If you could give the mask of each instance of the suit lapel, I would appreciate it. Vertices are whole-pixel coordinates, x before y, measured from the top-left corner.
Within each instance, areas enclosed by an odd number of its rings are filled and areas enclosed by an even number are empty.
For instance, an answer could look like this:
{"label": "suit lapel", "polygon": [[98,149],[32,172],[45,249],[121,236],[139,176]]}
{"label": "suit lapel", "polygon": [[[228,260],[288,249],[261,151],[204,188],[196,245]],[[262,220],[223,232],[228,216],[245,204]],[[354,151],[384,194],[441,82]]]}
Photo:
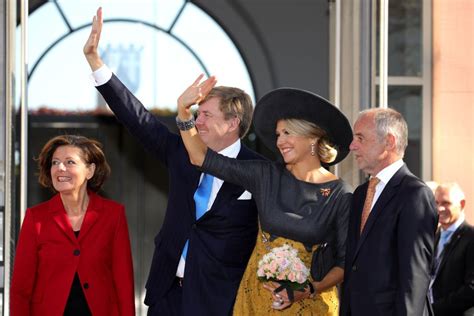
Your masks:
{"label": "suit lapel", "polygon": [[385,207],[396,194],[396,190],[392,187],[387,184],[383,190],[381,194],[377,200],[369,215],[363,231],[360,238],[359,244],[363,243],[367,236],[370,232],[377,219],[384,211]]}
{"label": "suit lapel", "polygon": [[224,182],[218,193],[214,202],[209,212],[213,211],[214,209],[218,209],[220,204],[223,202],[227,202],[231,200],[234,196],[240,192],[240,191],[243,192],[242,188],[238,186],[231,183],[225,182]]}
{"label": "suit lapel", "polygon": [[[239,194],[242,194],[243,190],[242,188],[234,184],[227,182],[223,182],[223,183],[217,194],[215,199],[212,204],[210,209],[199,218],[199,221],[203,220],[209,216],[210,216],[219,210],[223,209],[220,205],[227,203],[231,200],[238,197]],[[194,204],[194,199],[193,202]]]}
{"label": "suit lapel", "polygon": [[66,212],[59,194],[56,194],[49,202],[49,208],[52,213],[53,220],[60,229],[72,243],[77,244],[77,239],[74,234]]}
{"label": "suit lapel", "polygon": [[446,263],[447,260],[451,255],[462,236],[466,228],[465,223],[458,227],[458,228],[453,234],[448,243],[446,244],[442,254],[440,265],[438,269],[436,274],[438,275],[443,268]]}
{"label": "suit lapel", "polygon": [[[398,187],[403,179],[409,172],[406,166],[407,165],[403,165],[393,176],[386,185],[383,190],[373,207],[370,213],[366,223],[363,231],[358,241],[355,253],[353,257],[355,259],[362,245],[368,237],[379,216],[387,211],[386,206],[394,197],[398,191]],[[358,219],[357,233],[360,228],[360,216],[359,214]],[[363,200],[360,208],[360,212],[358,209],[358,213],[361,213],[363,207],[364,201]],[[363,184],[366,186],[365,193],[367,192],[368,184]],[[365,194],[364,193],[364,199],[365,201]]]}
{"label": "suit lapel", "polygon": [[91,229],[97,221],[100,216],[101,211],[103,207],[102,201],[95,193],[89,192],[89,203],[83,222],[81,226],[79,237],[79,241],[83,239],[85,236]]}
{"label": "suit lapel", "polygon": [[440,237],[440,229],[438,228],[436,232],[435,237],[434,249],[437,249],[439,243]]}
{"label": "suit lapel", "polygon": [[354,210],[352,211],[356,212],[354,220],[355,221],[354,230],[354,234],[353,236],[354,240],[358,242],[361,236],[359,232],[360,230],[362,212],[368,188],[368,182],[365,183],[361,185],[361,193],[356,196],[354,196],[354,205],[353,203]]}
{"label": "suit lapel", "polygon": [[[74,234],[72,227],[68,218],[61,199],[59,194],[58,194],[50,200],[50,210],[53,214],[52,215],[54,221],[63,233],[75,244],[77,244],[78,240]],[[90,200],[81,228],[81,232],[79,235],[79,240],[83,239],[84,237],[91,229],[97,221],[100,216],[102,208],[102,200],[94,193],[88,192]]]}

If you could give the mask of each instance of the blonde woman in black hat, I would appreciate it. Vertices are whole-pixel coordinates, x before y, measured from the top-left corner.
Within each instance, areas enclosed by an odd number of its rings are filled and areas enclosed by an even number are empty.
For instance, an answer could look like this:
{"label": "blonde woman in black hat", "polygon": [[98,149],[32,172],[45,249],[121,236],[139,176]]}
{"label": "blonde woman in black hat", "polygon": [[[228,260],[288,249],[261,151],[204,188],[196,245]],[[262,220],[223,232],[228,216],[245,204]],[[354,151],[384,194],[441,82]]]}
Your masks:
{"label": "blonde woman in black hat", "polygon": [[[335,107],[326,100],[310,92],[291,88],[277,89],[262,97],[256,105],[254,116],[255,131],[264,144],[280,154],[284,162],[255,161],[251,160],[243,161],[224,157],[207,148],[197,135],[206,132],[196,130],[190,107],[200,103],[217,81],[213,77],[201,82],[201,76],[178,98],[178,113],[177,122],[192,163],[201,167],[204,172],[245,187],[254,196],[259,212],[260,231],[255,247],[240,285],[234,308],[234,315],[337,315],[339,302],[336,285],[342,282],[348,219],[351,199],[350,189],[340,179],[325,168],[341,161],[346,157],[352,137],[351,127],[345,116]],[[270,250],[286,244],[298,250],[298,255],[307,267],[311,267],[313,252],[321,245],[329,244],[334,262],[318,282],[311,278],[307,286],[300,292],[273,282],[262,282],[258,279],[257,272],[259,262]],[[238,126],[238,117],[226,118],[228,124],[220,131],[225,134]],[[312,266],[313,271],[323,268]]]}

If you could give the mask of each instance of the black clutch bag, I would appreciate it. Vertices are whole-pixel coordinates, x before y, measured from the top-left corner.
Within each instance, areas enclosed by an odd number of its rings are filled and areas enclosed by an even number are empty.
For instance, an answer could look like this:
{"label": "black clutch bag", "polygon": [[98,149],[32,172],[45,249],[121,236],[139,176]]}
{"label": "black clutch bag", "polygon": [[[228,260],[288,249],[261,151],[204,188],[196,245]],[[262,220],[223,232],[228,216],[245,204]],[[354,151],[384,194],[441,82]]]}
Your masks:
{"label": "black clutch bag", "polygon": [[324,243],[319,246],[313,253],[311,267],[310,271],[312,279],[316,281],[321,281],[326,275],[335,265],[335,261],[332,248],[329,243]]}

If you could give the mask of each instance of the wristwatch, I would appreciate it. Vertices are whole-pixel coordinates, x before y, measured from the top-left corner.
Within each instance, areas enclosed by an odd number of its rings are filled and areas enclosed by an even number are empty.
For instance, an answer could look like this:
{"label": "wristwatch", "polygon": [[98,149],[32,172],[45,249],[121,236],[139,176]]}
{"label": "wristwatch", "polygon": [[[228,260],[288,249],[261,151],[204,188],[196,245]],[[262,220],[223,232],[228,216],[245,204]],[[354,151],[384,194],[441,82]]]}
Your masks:
{"label": "wristwatch", "polygon": [[195,120],[193,115],[189,120],[185,121],[180,120],[178,116],[176,116],[176,124],[179,130],[186,131],[192,129],[194,126],[195,128]]}

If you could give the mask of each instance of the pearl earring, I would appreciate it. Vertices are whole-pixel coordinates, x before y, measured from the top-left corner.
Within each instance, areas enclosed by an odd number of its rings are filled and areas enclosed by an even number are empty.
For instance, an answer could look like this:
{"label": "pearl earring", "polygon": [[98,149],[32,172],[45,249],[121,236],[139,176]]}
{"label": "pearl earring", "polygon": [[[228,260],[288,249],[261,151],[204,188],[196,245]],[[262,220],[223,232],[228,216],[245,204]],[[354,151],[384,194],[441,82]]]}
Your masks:
{"label": "pearl earring", "polygon": [[311,143],[311,155],[314,156],[315,156],[315,143]]}

